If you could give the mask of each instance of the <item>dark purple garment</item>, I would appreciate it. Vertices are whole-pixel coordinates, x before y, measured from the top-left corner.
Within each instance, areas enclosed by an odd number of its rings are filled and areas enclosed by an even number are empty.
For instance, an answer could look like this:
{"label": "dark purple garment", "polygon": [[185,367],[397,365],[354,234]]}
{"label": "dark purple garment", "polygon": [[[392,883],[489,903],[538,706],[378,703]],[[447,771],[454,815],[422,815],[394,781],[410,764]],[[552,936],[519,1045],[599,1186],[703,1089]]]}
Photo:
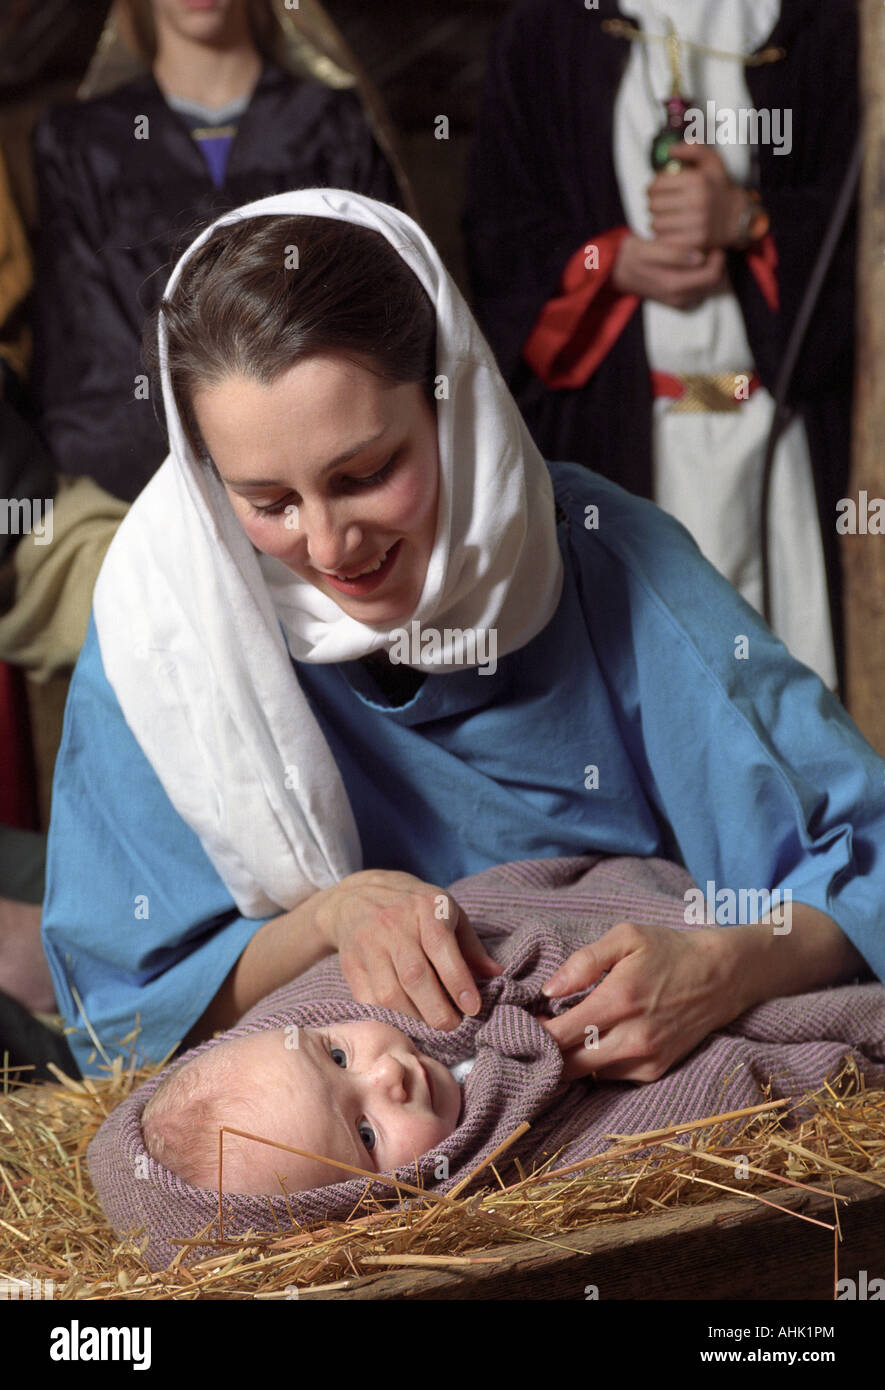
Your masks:
{"label": "dark purple garment", "polygon": [[169,106],[151,74],[101,97],[51,108],[40,120],[33,138],[41,221],[35,284],[35,352],[32,381],[40,412],[40,427],[59,472],[90,476],[111,494],[131,502],[168,455],[161,400],[147,397],[136,381],[144,372],[140,347],[144,322],[158,302],[177,258],[203,227],[229,209],[287,190],[313,186],[346,187],[401,207],[396,178],[374,139],[357,94],[294,77],[273,64],[266,64],[229,150],[222,187],[216,187],[204,154],[191,135],[191,122]]}
{"label": "dark purple garment", "polygon": [[[421,1051],[447,1065],[475,1056],[477,1061],[464,1083],[461,1119],[455,1131],[421,1159],[396,1171],[402,1179],[444,1192],[474,1168],[524,1120],[532,1127],[498,1165],[505,1181],[513,1175],[513,1156],[528,1167],[560,1153],[563,1165],[607,1148],[610,1133],[636,1133],[761,1102],[769,1082],[773,1097],[795,1095],[818,1086],[851,1055],[872,1086],[885,1086],[885,987],[878,983],[843,987],[762,1004],[706,1040],[660,1080],[651,1084],[562,1082],[562,1054],[535,1015],[561,1012],[577,1001],[578,994],[549,1008],[540,988],[572,951],[622,920],[686,930],[684,893],[692,884],[684,870],[663,860],[581,858],[522,861],[490,869],[452,884],[450,888],[505,973],[480,985],[481,1013],[447,1034],[393,1011],[354,1002],[333,955],[256,1005],[226,1037],[293,1024],[318,1028],[340,1020],[379,1019],[401,1029]],[[191,1237],[215,1220],[218,1194],[189,1186],[146,1154],[139,1120],[145,1106],[168,1071],[140,1087],[109,1116],[88,1148],[88,1169],[105,1213],[119,1235],[143,1226],[149,1238],[146,1257],[152,1268],[164,1267],[176,1252],[169,1237]],[[358,1178],[284,1198],[236,1194],[225,1197],[225,1235],[291,1229],[293,1223],[347,1217],[365,1201],[367,1181]],[[389,1200],[390,1189],[375,1183],[372,1196]],[[437,1179],[441,1158],[448,1160],[449,1179]],[[215,1039],[187,1056],[216,1045]]]}
{"label": "dark purple garment", "polygon": [[[636,312],[590,381],[577,388],[550,390],[521,359],[522,348],[544,304],[554,295],[568,259],[591,238],[626,222],[612,156],[614,104],[631,45],[602,31],[603,20],[622,16],[615,0],[599,0],[598,8],[587,9],[582,0],[519,0],[502,23],[489,50],[484,98],[470,159],[464,229],[476,315],[544,458],[582,463],[644,497],[652,496],[652,400],[641,313]],[[778,254],[779,313],[771,314],[742,252],[728,252],[728,270],[742,311],[755,364],[764,385],[772,394],[791,328],[843,178],[859,126],[856,5],[850,0],[782,0],[780,17],[766,44],[785,47],[785,59],[744,70],[755,108],[788,108],[793,115],[792,153],[776,156],[773,145],[759,147],[752,182],[762,193]],[[841,606],[835,506],[846,490],[850,457],[850,409],[853,375],[855,215],[846,226],[798,361],[790,398],[806,427],[818,501],[837,654],[841,647]]]}

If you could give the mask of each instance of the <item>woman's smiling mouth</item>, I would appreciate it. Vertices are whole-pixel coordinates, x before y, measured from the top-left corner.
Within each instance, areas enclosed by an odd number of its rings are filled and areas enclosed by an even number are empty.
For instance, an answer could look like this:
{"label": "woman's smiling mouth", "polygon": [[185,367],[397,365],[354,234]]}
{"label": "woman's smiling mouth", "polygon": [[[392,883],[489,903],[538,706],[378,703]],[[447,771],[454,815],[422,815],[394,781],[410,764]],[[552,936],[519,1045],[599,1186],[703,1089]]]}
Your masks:
{"label": "woman's smiling mouth", "polygon": [[373,591],[384,581],[395,563],[402,543],[401,538],[372,565],[349,576],[337,572],[317,571],[331,586],[346,594],[357,596],[367,594]]}

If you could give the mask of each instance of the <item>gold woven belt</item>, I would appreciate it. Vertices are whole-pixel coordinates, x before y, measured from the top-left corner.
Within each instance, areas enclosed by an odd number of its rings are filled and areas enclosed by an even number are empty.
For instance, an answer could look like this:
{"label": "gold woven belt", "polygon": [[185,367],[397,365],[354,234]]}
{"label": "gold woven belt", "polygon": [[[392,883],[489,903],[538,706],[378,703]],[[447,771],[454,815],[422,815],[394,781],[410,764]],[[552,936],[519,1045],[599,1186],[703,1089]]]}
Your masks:
{"label": "gold woven belt", "polygon": [[715,374],[693,374],[679,375],[657,372],[652,372],[653,395],[673,398],[668,413],[720,413],[737,411],[761,383],[756,373],[741,373],[727,372]]}

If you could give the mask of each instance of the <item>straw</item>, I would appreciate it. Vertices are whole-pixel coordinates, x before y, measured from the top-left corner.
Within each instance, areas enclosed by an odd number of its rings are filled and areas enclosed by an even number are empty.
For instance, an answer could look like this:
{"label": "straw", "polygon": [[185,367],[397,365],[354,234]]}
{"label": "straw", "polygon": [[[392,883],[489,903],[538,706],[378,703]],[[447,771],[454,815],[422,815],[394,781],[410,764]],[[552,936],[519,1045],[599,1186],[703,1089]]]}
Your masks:
{"label": "straw", "polygon": [[[642,1134],[617,1136],[606,1151],[580,1163],[563,1165],[557,1155],[532,1171],[507,1157],[517,1131],[445,1194],[389,1179],[391,1186],[420,1196],[424,1202],[380,1208],[368,1189],[384,1175],[367,1173],[364,1205],[349,1218],[216,1241],[217,1219],[187,1240],[175,1241],[178,1251],[168,1270],[151,1272],[143,1259],[144,1231],[121,1240],[106,1223],[82,1161],[86,1147],[108,1113],[158,1068],[138,1071],[117,1059],[104,1076],[80,1083],[55,1072],[57,1082],[17,1082],[10,1076],[0,1098],[0,1278],[52,1278],[55,1298],[82,1300],[289,1298],[345,1292],[363,1275],[373,1275],[373,1293],[386,1285],[385,1269],[400,1280],[434,1267],[455,1274],[495,1266],[510,1244],[528,1241],[557,1249],[582,1250],[574,1234],[630,1222],[658,1212],[699,1207],[733,1192],[823,1228],[819,1236],[838,1253],[840,1196],[831,1186],[836,1177],[853,1176],[877,1187],[885,1186],[885,1090],[871,1090],[851,1059],[819,1089],[788,1102],[773,1101]],[[823,1221],[780,1202],[798,1188],[832,1198],[832,1215]],[[734,1168],[741,1157],[740,1185],[714,1179],[711,1169]]]}

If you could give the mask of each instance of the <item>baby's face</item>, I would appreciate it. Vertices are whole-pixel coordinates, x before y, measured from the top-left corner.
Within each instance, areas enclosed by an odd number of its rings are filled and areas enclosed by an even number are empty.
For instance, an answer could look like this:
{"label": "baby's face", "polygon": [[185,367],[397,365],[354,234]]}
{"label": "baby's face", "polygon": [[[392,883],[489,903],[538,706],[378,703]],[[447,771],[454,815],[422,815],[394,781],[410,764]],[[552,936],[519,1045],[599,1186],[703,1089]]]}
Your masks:
{"label": "baby's face", "polygon": [[[367,1020],[339,1023],[318,1029],[302,1028],[262,1032],[238,1041],[260,1105],[260,1118],[240,1127],[272,1139],[365,1169],[387,1172],[415,1160],[453,1132],[459,1120],[462,1092],[446,1066],[420,1053],[404,1034],[388,1024]],[[288,1190],[303,1190],[347,1179],[348,1173],[317,1161],[246,1141],[234,1141],[247,1145],[244,1192],[279,1193],[281,1176]]]}

